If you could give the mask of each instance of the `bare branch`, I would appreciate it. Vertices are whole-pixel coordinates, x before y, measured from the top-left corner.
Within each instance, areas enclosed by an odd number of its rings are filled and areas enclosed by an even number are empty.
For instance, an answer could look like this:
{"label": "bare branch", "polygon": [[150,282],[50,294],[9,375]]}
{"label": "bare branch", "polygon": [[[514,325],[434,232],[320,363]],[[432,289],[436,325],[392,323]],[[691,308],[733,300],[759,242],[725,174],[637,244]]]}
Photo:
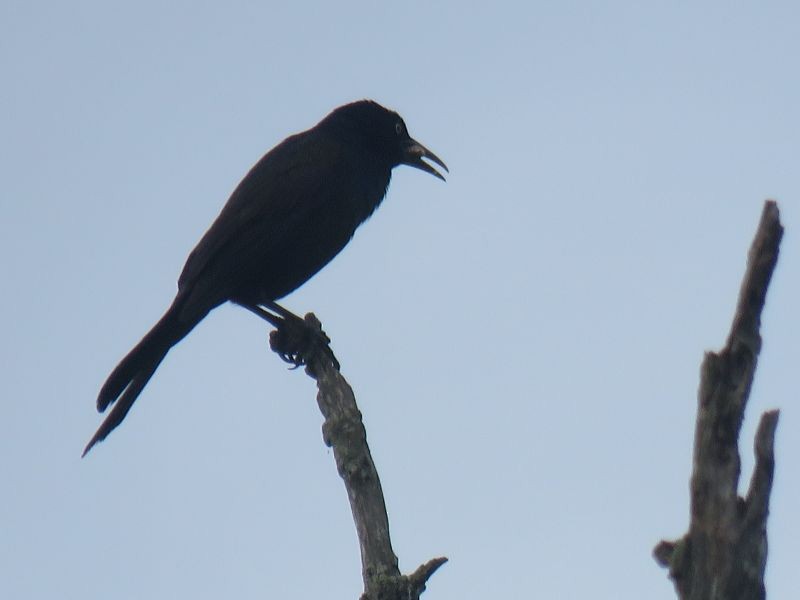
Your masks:
{"label": "bare branch", "polygon": [[769,498],[771,491],[774,469],[774,438],[779,416],[779,411],[775,410],[763,413],[755,438],[754,448],[755,458],[755,465],[746,499],[747,512],[746,519],[751,522],[756,523],[765,522],[767,517]]}
{"label": "bare branch", "polygon": [[[412,575],[407,576],[400,574],[397,558],[392,548],[384,498],[379,478],[367,443],[366,432],[352,389],[338,370],[338,362],[326,344],[312,348],[306,357],[306,373],[316,381],[318,389],[317,402],[325,420],[322,427],[324,443],[332,448],[338,471],[345,484],[360,544],[363,582],[365,590],[361,600],[417,600],[424,590],[427,580],[448,559],[436,558],[419,567]],[[304,319],[307,326],[318,334],[322,340],[327,340],[316,317],[310,312]],[[271,341],[275,350],[281,354],[285,352],[283,348],[274,344],[282,337],[272,335]]]}
{"label": "bare branch", "polygon": [[759,600],[765,597],[763,578],[767,552],[766,523],[774,464],[773,444],[778,412],[770,412],[763,415],[756,439],[756,465],[747,498],[740,498],[737,492],[740,474],[738,438],[761,347],[760,324],[768,286],[777,261],[779,246],[783,231],[775,202],[766,201],[759,226],[749,253],[747,265],[731,330],[725,347],[719,353],[707,352],[701,370],[691,483],[691,519],[689,532],[677,542],[662,541],[653,552],[658,563],[668,568],[680,597],[685,600]]}

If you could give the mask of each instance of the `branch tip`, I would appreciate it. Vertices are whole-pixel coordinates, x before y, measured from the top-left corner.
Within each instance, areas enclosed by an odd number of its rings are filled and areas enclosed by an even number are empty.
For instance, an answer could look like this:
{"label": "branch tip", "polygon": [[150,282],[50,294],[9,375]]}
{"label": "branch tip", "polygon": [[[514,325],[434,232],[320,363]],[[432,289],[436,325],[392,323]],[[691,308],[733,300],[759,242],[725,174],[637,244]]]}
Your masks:
{"label": "branch tip", "polygon": [[765,460],[774,461],[774,442],[775,434],[780,414],[780,410],[772,410],[763,413],[756,433],[754,447],[755,455],[757,462]]}
{"label": "branch tip", "polygon": [[427,582],[434,573],[444,564],[449,560],[445,557],[439,557],[430,560],[419,567],[409,576],[411,587],[419,592],[417,596],[424,590]]}
{"label": "branch tip", "polygon": [[668,568],[670,565],[675,547],[675,543],[663,540],[653,549],[653,556],[655,560],[661,567]]}

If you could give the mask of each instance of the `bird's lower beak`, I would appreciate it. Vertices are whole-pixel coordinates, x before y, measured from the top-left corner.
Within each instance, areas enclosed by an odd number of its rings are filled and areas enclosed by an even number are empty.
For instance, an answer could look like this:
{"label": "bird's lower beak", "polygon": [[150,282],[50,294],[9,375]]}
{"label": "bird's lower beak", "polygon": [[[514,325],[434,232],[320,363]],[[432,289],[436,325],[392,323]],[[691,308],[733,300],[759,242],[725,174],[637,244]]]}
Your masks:
{"label": "bird's lower beak", "polygon": [[433,153],[418,142],[410,138],[405,149],[403,164],[411,166],[427,172],[439,178],[444,181],[446,181],[443,175],[435,168],[422,159],[426,158],[440,166],[448,173],[450,172],[444,162]]}

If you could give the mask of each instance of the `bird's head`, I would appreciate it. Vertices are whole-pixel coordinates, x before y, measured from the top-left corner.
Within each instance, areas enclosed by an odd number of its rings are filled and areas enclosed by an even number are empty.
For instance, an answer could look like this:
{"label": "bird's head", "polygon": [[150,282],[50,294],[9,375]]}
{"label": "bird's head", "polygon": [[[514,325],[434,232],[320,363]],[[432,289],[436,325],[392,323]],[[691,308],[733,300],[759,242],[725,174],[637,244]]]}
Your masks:
{"label": "bird's head", "polygon": [[321,123],[336,128],[386,162],[391,168],[403,164],[423,170],[443,180],[446,180],[439,171],[423,159],[427,159],[449,172],[445,163],[429,150],[410,136],[404,121],[396,112],[388,110],[374,101],[362,100],[339,107],[327,116]]}

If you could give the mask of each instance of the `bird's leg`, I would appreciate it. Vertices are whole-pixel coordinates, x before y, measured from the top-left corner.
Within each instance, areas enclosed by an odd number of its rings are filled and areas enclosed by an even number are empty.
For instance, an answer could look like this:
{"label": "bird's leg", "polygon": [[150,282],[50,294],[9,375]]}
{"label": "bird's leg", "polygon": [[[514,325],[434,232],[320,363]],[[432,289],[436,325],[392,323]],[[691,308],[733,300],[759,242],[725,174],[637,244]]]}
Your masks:
{"label": "bird's leg", "polygon": [[274,302],[267,302],[262,305],[252,304],[243,304],[244,307],[273,325],[276,329],[270,333],[270,346],[282,359],[296,368],[304,365],[308,365],[312,356],[319,349],[338,371],[339,364],[330,347],[330,340],[321,327],[320,323],[313,314],[309,314],[303,319]]}
{"label": "bird's leg", "polygon": [[262,307],[258,305],[241,303],[240,305],[247,309],[268,322],[275,327],[278,328],[282,326],[285,319],[266,310]]}

